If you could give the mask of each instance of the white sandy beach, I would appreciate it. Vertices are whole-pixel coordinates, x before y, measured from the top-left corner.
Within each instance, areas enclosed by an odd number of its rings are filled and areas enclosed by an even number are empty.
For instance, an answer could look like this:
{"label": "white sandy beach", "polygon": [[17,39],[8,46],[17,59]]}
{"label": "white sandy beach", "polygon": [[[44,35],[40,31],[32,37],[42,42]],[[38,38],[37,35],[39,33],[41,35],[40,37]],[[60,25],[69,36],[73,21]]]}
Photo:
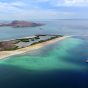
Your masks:
{"label": "white sandy beach", "polygon": [[38,49],[44,47],[45,45],[52,44],[56,42],[60,41],[69,37],[70,36],[65,36],[63,37],[62,37],[51,40],[37,44],[29,46],[29,47],[22,48],[17,50],[11,51],[0,51],[0,59],[3,59],[7,57],[15,55],[24,53],[29,52],[29,51]]}

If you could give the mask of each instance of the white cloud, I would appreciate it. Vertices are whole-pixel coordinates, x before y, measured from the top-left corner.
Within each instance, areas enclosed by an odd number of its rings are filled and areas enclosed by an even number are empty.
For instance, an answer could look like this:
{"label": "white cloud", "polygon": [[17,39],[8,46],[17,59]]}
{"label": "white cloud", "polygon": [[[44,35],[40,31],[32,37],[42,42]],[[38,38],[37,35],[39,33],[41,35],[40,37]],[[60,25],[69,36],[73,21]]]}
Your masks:
{"label": "white cloud", "polygon": [[6,11],[7,13],[8,10],[12,10],[16,9],[14,6],[8,3],[4,3],[0,2],[0,13],[2,10],[2,12]]}
{"label": "white cloud", "polygon": [[[88,6],[88,0],[30,0],[29,2],[35,3],[46,2],[51,3],[51,5],[62,6]],[[23,0],[23,1],[24,1],[25,0]]]}
{"label": "white cloud", "polygon": [[15,6],[26,6],[26,3],[22,2],[13,2],[11,3],[10,4],[10,5]]}
{"label": "white cloud", "polygon": [[67,16],[68,17],[72,15],[72,13],[68,12],[60,12],[48,9],[47,10],[43,10],[38,8],[32,9],[34,8],[30,9],[23,9],[15,7],[11,2],[11,4],[5,3],[0,3],[0,11],[1,15],[0,13],[0,18],[5,19],[21,19],[19,20],[24,19],[53,19],[64,18],[62,17]]}
{"label": "white cloud", "polygon": [[[76,16],[75,14],[77,13],[69,12],[61,11],[61,12],[57,10],[54,10],[54,8],[52,9],[46,9],[46,10],[36,6],[37,5],[33,5],[33,2],[36,3],[34,2],[38,3],[43,2],[47,2],[54,7],[65,6],[88,6],[88,0],[33,0],[35,1],[31,0],[29,1],[27,0],[27,1],[31,3],[27,3],[26,0],[18,0],[20,1],[18,2],[19,1],[7,3],[5,2],[0,2],[0,20],[1,18],[4,19],[32,19],[30,18],[35,19],[50,19],[65,18],[73,18],[71,17]],[[29,5],[28,9],[18,8],[21,7],[27,7],[27,5]]]}
{"label": "white cloud", "polygon": [[34,0],[37,2],[47,2],[51,0],[49,0]]}
{"label": "white cloud", "polygon": [[88,0],[51,0],[51,4],[57,7],[60,6],[88,6]]}
{"label": "white cloud", "polygon": [[[6,7],[26,7],[31,8],[29,7],[36,8],[37,7],[38,8],[42,8],[39,6],[42,4],[45,2],[49,4],[50,7],[50,5],[54,7],[65,6],[88,6],[88,0],[17,0],[14,2],[12,1],[8,3],[9,2],[0,2],[0,8],[1,6]],[[39,4],[40,4],[40,5],[39,5]]]}
{"label": "white cloud", "polygon": [[65,4],[71,6],[71,5],[78,6],[87,6],[88,4],[88,0],[65,0]]}
{"label": "white cloud", "polygon": [[35,10],[25,11],[22,13],[21,12],[21,16],[18,17],[22,19],[23,17],[24,19],[24,15],[26,19],[30,18],[29,19],[31,18],[34,19],[38,18],[36,19],[56,19],[65,17],[69,17],[72,16],[73,13],[67,12],[60,12],[49,10],[45,10],[37,9],[33,9]]}
{"label": "white cloud", "polygon": [[0,2],[0,9],[3,8],[15,8],[15,6],[25,6],[26,4],[22,2],[14,2],[8,3],[4,2]]}

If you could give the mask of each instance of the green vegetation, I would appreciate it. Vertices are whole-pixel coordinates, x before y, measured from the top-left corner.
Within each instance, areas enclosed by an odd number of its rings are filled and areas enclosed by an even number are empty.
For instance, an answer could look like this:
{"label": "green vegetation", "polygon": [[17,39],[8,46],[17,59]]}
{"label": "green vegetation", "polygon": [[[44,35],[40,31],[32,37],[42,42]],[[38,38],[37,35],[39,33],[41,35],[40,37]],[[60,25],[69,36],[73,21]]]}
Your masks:
{"label": "green vegetation", "polygon": [[52,37],[46,40],[41,40],[37,42],[30,44],[33,45],[44,42],[54,39],[60,37],[59,34],[58,36]]}
{"label": "green vegetation", "polygon": [[35,35],[38,36],[48,36],[46,35],[40,34],[42,35]]}
{"label": "green vegetation", "polygon": [[[10,50],[8,51],[12,50],[16,50],[19,49],[19,45],[18,43],[23,42],[25,42],[23,44],[27,42],[33,41],[35,42],[31,44],[32,45],[33,45],[44,42],[51,40],[56,38],[63,37],[63,35],[36,35],[36,37],[30,38],[31,37],[27,38],[22,38],[14,40],[4,41],[0,42],[0,51],[2,51],[7,50],[5,51]],[[49,36],[51,37],[45,40],[40,40],[37,42],[34,40],[40,39],[40,36]],[[24,46],[21,46],[21,48],[25,48],[27,46],[22,45]],[[18,45],[16,45],[17,43]],[[29,45],[30,46],[30,43]]]}
{"label": "green vegetation", "polygon": [[31,38],[31,41],[34,41],[34,38]]}
{"label": "green vegetation", "polygon": [[63,35],[56,35],[59,37],[63,37]]}
{"label": "green vegetation", "polygon": [[36,36],[35,39],[40,39],[39,36]]}
{"label": "green vegetation", "polygon": [[16,39],[19,40],[22,42],[29,42],[29,38],[24,38],[22,39]]}

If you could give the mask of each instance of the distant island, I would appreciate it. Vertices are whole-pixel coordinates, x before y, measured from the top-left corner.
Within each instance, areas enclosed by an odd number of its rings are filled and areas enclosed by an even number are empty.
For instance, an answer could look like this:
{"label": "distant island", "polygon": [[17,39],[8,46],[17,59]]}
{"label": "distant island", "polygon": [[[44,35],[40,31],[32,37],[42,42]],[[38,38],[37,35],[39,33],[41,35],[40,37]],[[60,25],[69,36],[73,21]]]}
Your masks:
{"label": "distant island", "polygon": [[0,23],[0,27],[10,26],[15,28],[22,27],[35,27],[44,25],[44,24],[32,22],[26,21],[20,21],[17,20],[13,21],[9,23],[8,22],[6,23]]}

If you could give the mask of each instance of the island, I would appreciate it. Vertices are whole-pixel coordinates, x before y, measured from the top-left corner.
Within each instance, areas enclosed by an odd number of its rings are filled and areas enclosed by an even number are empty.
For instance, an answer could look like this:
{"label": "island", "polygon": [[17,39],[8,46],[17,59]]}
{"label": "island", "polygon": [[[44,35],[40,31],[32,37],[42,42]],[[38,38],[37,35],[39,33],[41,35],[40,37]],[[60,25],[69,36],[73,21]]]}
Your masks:
{"label": "island", "polygon": [[10,22],[4,23],[0,23],[0,27],[3,27],[8,26],[16,28],[21,27],[35,27],[44,25],[45,24],[32,22],[26,21],[20,21],[16,20],[14,21],[13,21],[9,23]]}
{"label": "island", "polygon": [[35,36],[30,36],[22,38],[14,39],[10,40],[0,41],[0,59],[1,59],[11,56],[15,55],[20,54],[31,51],[32,50],[38,49],[44,47],[45,45],[52,44],[56,42],[64,39],[70,36],[56,35],[33,35]]}

